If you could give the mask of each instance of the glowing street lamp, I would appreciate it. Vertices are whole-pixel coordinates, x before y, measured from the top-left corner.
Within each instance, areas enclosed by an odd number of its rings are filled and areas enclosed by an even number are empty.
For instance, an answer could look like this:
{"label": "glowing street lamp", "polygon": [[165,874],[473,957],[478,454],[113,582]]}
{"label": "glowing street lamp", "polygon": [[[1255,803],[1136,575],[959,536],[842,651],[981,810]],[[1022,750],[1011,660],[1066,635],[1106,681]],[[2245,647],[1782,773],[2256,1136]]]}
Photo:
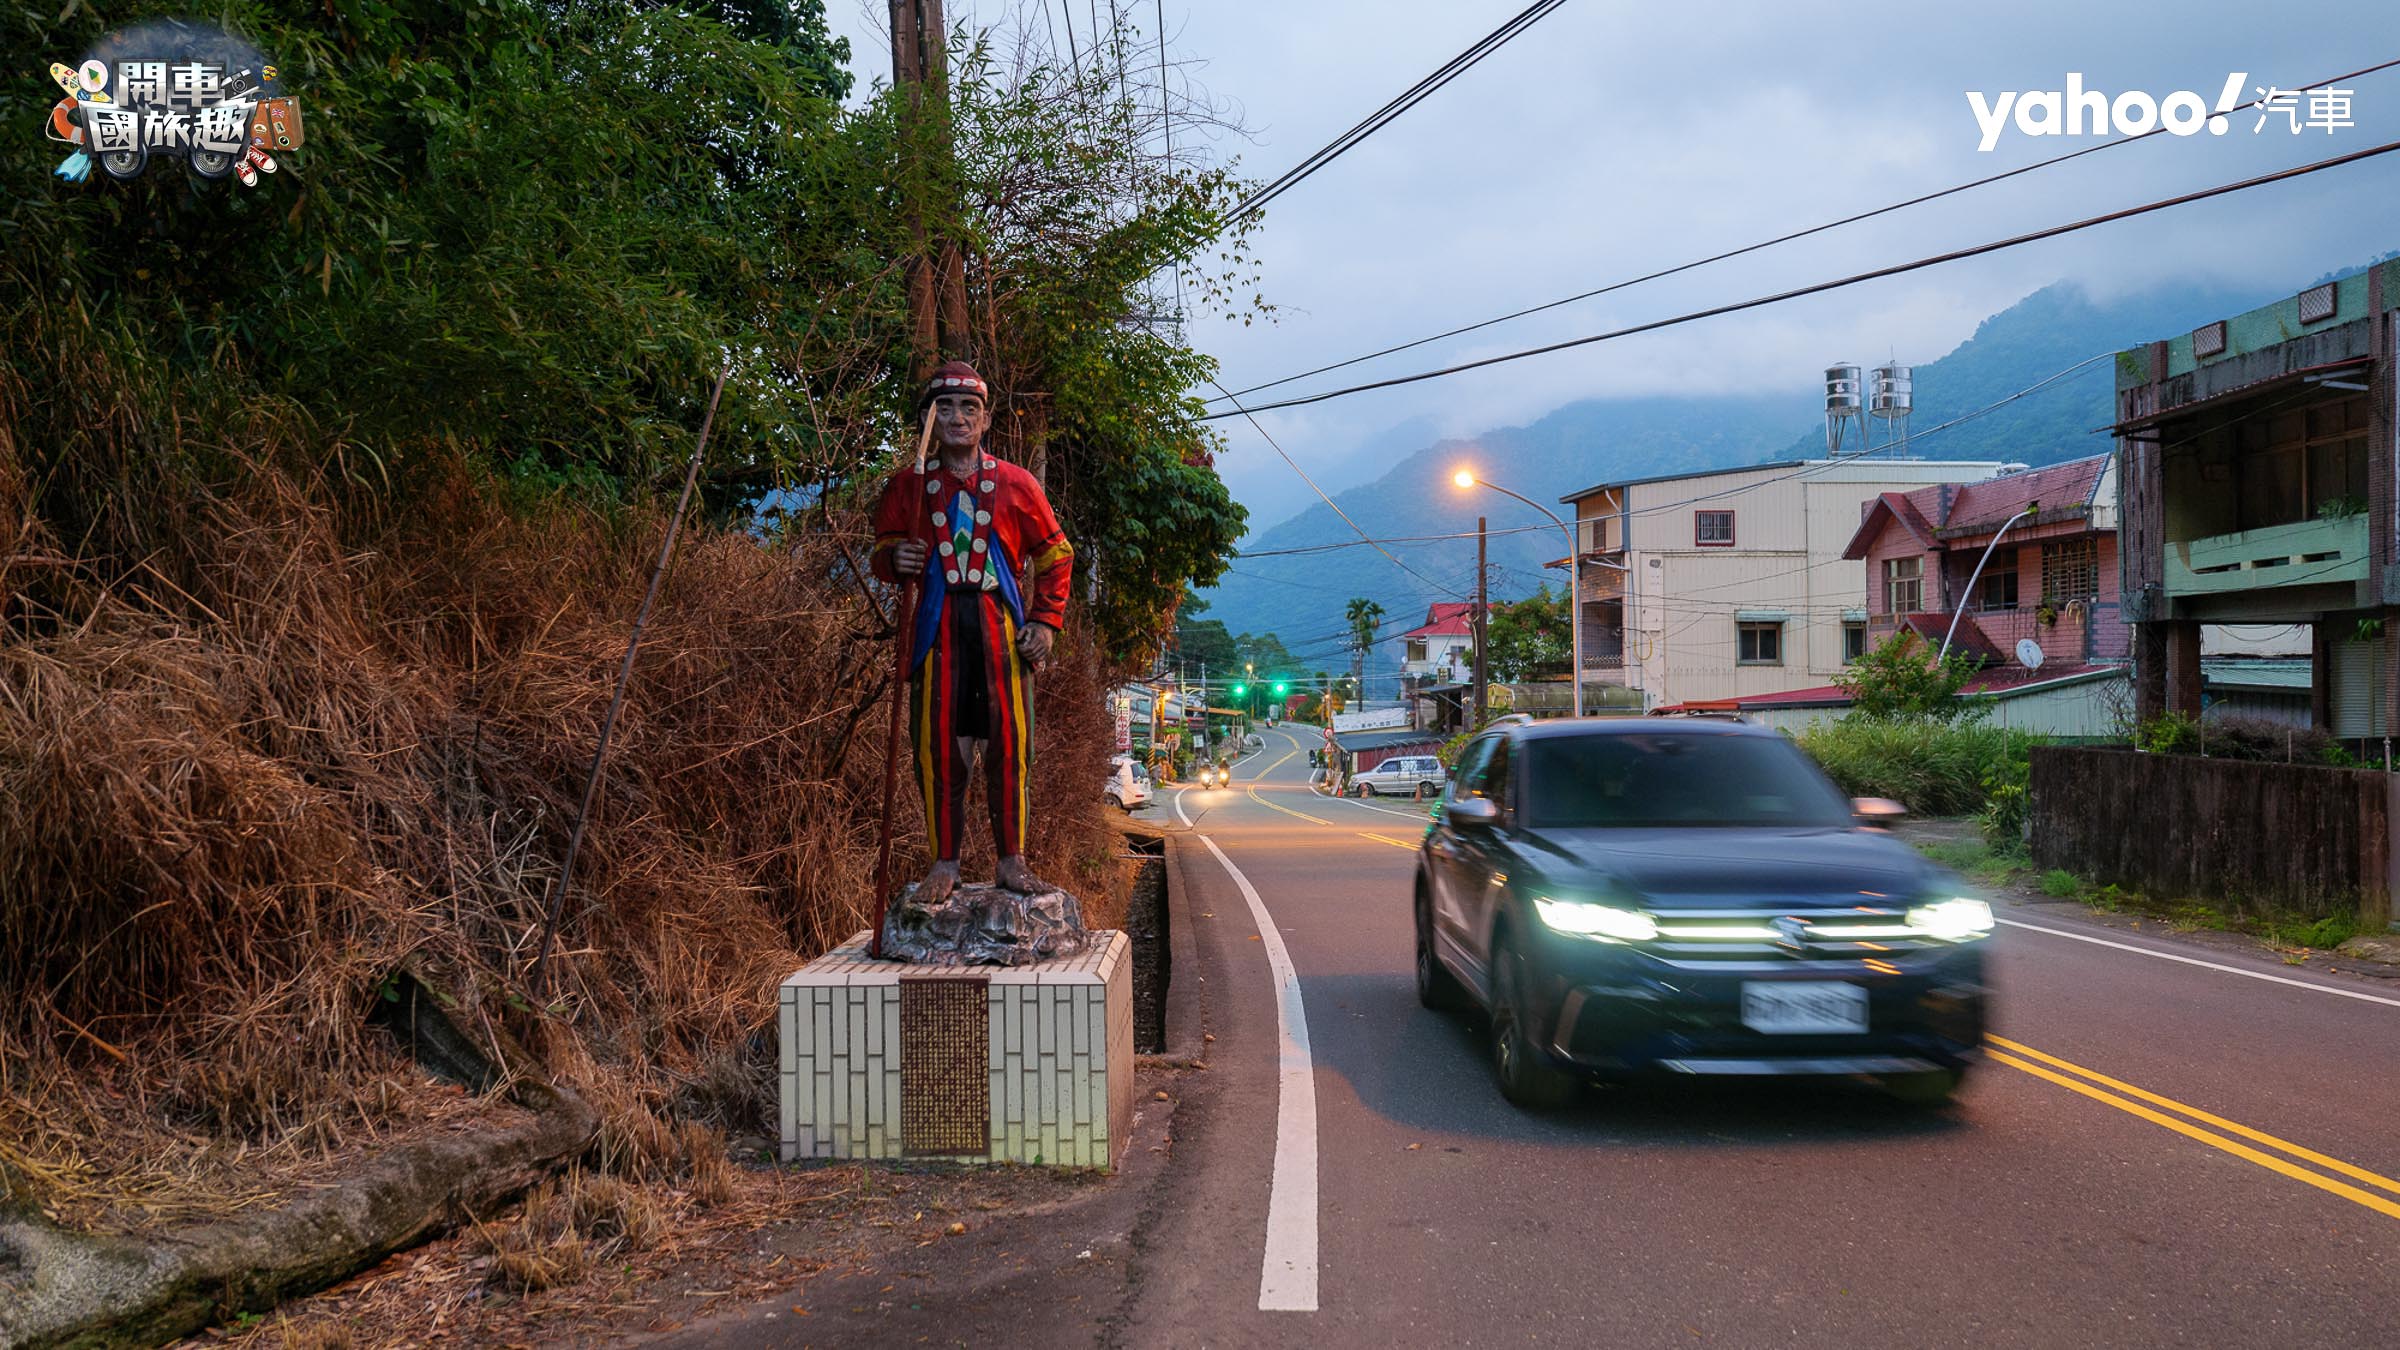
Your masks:
{"label": "glowing street lamp", "polygon": [[1533,507],[1546,516],[1561,529],[1568,546],[1567,559],[1570,577],[1571,686],[1573,715],[1579,718],[1584,715],[1584,673],[1582,665],[1580,582],[1581,561],[1572,529],[1547,507],[1518,493],[1484,479],[1479,479],[1473,471],[1462,468],[1453,475],[1453,481],[1460,489],[1470,489],[1479,485]]}

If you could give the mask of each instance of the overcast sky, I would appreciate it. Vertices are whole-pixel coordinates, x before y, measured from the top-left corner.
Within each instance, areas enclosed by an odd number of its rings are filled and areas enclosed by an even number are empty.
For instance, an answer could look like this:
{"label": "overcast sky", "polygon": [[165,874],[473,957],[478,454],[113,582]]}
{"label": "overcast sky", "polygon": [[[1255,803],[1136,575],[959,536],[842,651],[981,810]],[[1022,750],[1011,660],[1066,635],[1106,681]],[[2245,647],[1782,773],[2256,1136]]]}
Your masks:
{"label": "overcast sky", "polygon": [[[1662,5],[1573,1],[1275,203],[1254,237],[1277,323],[1247,327],[1201,315],[1191,331],[1235,389],[2096,143],[2094,137],[2025,136],[2011,124],[1987,153],[1966,93],[2063,89],[2069,71],[2105,93],[2195,91],[2213,107],[2232,71],[2252,85],[2296,86],[2400,56],[2400,6],[2386,0],[2274,5],[2205,0],[2165,8],[2051,3],[1834,9],[1777,3]],[[1803,301],[1396,390],[1262,416],[1270,431],[1332,491],[1376,475],[1359,448],[1412,419],[1446,435],[1524,423],[1579,397],[1808,390],[1833,359],[1931,361],[1969,337],[1977,321],[2056,279],[2076,280],[2098,296],[2198,281],[2293,289],[2318,274],[2400,246],[2400,153],[2283,184]],[[2351,129],[2291,132],[2243,112],[2223,136],[2164,137],[1277,391],[1277,395],[1452,363],[1806,284],[2400,139],[2400,68],[2355,80]],[[1170,54],[1253,133],[1213,146],[1255,180],[1272,178],[1494,28],[1527,0],[1164,0]],[[1220,469],[1260,530],[1314,499],[1251,428],[1229,421]],[[852,39],[860,83],[889,78],[885,0],[827,0],[836,30]],[[1035,0],[949,0],[952,25],[1045,23]],[[1085,37],[1109,0],[1048,0],[1047,18]],[[1118,0],[1149,42],[1157,0]]]}

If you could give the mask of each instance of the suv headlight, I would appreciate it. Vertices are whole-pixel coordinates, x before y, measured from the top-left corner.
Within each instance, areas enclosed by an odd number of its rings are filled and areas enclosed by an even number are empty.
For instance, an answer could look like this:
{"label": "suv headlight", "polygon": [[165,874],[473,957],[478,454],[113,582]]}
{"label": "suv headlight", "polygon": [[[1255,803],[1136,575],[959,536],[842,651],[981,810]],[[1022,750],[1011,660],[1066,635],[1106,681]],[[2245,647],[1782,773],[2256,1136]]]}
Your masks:
{"label": "suv headlight", "polygon": [[1641,912],[1601,905],[1536,896],[1535,903],[1537,915],[1547,927],[1563,934],[1603,941],[1636,942],[1654,939],[1659,932],[1653,917]]}
{"label": "suv headlight", "polygon": [[1987,935],[1993,930],[1995,921],[1988,903],[1982,899],[1957,897],[1912,907],[1906,914],[1906,925],[1940,939],[1962,941]]}

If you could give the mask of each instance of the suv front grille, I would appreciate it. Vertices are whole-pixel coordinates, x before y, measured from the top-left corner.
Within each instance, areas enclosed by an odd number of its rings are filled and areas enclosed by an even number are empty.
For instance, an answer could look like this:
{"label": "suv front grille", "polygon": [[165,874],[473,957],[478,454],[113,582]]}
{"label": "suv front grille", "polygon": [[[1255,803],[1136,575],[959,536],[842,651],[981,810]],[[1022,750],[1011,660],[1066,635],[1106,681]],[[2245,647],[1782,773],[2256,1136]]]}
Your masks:
{"label": "suv front grille", "polygon": [[1652,910],[1660,937],[1641,946],[1658,957],[1678,963],[1697,962],[1858,961],[1952,945],[1906,925],[1904,910],[1858,907],[1835,911],[1795,911],[1788,909],[1714,909],[1694,911]]}

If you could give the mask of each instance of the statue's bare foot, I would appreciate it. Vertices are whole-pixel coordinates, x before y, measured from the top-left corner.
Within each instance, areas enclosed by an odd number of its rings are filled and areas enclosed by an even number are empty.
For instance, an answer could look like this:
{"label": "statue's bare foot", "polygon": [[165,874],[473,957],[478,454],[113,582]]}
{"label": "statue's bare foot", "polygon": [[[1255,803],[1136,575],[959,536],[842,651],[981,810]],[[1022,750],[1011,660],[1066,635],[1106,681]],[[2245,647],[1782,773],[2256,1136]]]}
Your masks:
{"label": "statue's bare foot", "polygon": [[1021,855],[1013,855],[999,859],[996,869],[996,881],[1005,889],[1024,895],[1037,895],[1044,894],[1055,889],[1032,873]]}
{"label": "statue's bare foot", "polygon": [[957,887],[960,877],[959,863],[954,859],[935,862],[923,882],[922,903],[928,906],[938,905],[946,901]]}

